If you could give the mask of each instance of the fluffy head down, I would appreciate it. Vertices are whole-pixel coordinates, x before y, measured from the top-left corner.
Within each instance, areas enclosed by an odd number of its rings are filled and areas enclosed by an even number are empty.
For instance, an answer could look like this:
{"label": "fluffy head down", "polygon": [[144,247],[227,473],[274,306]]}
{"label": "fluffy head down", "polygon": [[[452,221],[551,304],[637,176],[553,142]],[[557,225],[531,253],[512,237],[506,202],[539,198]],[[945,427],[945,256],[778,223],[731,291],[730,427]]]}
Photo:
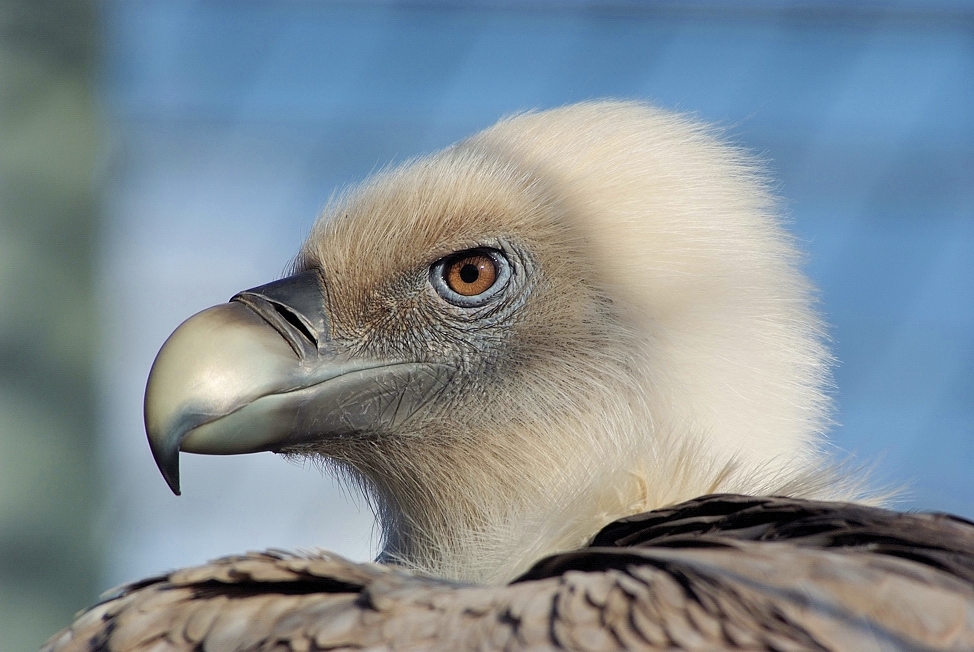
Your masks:
{"label": "fluffy head down", "polygon": [[[311,449],[363,483],[378,507],[386,539],[385,557],[442,576],[485,581],[507,580],[543,554],[582,545],[603,523],[709,492],[849,497],[824,467],[820,448],[828,417],[829,360],[807,282],[797,269],[794,245],[782,228],[764,178],[743,153],[720,142],[709,129],[687,118],[636,103],[594,102],[512,117],[444,151],[377,175],[327,208],[298,257],[297,269],[322,268],[335,342],[351,354],[444,363],[455,370],[450,386],[397,430]],[[500,300],[473,310],[446,304],[430,286],[430,266],[450,253],[487,246],[507,255],[514,275]]]}

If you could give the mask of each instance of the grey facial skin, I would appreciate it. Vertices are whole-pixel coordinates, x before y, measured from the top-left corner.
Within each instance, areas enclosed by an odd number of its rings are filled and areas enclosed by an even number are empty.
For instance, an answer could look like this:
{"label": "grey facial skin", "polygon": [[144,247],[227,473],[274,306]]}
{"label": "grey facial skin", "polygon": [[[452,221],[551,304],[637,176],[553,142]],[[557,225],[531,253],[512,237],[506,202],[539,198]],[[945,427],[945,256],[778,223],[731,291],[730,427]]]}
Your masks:
{"label": "grey facial skin", "polygon": [[147,434],[156,463],[173,492],[179,495],[179,451],[208,454],[234,454],[265,451],[281,452],[311,442],[392,428],[406,421],[422,404],[449,384],[453,371],[446,365],[397,359],[354,358],[338,353],[332,343],[331,330],[324,299],[326,285],[317,270],[311,270],[237,294],[229,303],[207,309],[188,319],[170,336],[155,360],[148,380],[144,409]]}

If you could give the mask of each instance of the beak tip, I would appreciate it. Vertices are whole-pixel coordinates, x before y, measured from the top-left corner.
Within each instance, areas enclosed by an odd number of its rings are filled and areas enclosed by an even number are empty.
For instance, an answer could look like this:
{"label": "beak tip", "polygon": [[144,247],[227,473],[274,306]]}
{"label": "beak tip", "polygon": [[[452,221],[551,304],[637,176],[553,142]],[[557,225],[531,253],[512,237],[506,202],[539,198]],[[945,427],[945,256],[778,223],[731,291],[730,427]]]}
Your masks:
{"label": "beak tip", "polygon": [[150,446],[155,461],[158,468],[172,492],[177,496],[181,495],[180,485],[179,462],[179,447],[178,438],[175,438],[175,445],[156,445],[156,441],[150,436]]}
{"label": "beak tip", "polygon": [[169,487],[175,496],[181,496],[180,482],[178,474],[178,467],[175,467],[174,476],[163,472],[164,477]]}

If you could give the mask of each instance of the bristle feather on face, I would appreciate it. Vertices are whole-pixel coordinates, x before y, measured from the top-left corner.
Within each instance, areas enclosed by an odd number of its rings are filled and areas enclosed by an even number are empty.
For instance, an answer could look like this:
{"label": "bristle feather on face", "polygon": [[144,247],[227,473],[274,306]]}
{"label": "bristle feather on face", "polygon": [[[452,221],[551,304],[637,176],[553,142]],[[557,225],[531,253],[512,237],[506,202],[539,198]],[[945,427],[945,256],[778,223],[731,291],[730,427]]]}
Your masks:
{"label": "bristle feather on face", "polygon": [[[441,362],[455,369],[451,385],[392,431],[303,451],[335,460],[374,497],[387,539],[384,558],[442,576],[485,581],[507,581],[543,554],[579,546],[607,521],[711,492],[774,493],[836,499],[853,497],[857,487],[837,482],[823,455],[831,364],[810,286],[797,267],[798,254],[784,229],[764,175],[747,156],[692,119],[636,103],[594,102],[512,117],[446,150],[379,174],[330,204],[308,238],[295,266],[323,271],[335,345],[358,355]],[[462,308],[443,301],[429,282],[430,267],[446,255],[485,246],[506,256],[515,271],[499,299],[480,308]]]}

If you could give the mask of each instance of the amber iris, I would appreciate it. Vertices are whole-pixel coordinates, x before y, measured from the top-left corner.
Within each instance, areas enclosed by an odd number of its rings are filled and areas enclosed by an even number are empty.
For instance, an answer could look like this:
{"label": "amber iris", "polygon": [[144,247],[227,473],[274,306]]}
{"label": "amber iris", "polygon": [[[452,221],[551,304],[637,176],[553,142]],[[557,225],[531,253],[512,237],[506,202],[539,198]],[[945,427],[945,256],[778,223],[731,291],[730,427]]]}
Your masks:
{"label": "amber iris", "polygon": [[462,296],[474,296],[483,293],[493,285],[497,277],[497,269],[495,261],[488,255],[477,253],[473,253],[458,258],[448,263],[445,272],[445,279],[450,289]]}

